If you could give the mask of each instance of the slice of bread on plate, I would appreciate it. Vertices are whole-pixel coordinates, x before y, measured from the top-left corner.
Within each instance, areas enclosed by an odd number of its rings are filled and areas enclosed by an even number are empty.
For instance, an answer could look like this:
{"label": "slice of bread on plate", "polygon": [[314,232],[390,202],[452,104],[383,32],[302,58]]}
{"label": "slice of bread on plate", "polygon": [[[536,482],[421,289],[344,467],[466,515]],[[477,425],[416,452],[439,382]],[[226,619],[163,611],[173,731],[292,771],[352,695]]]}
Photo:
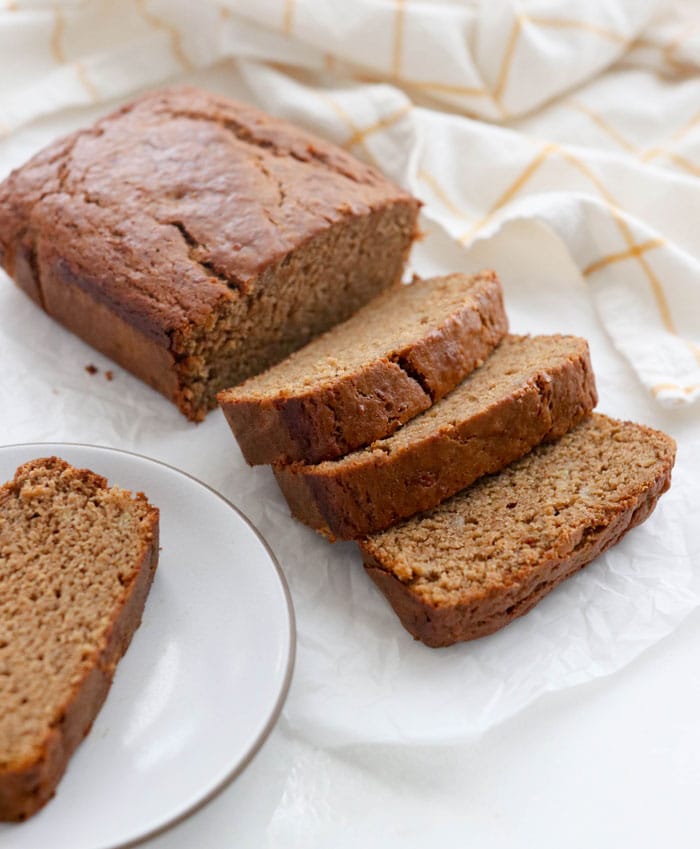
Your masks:
{"label": "slice of bread on plate", "polygon": [[51,798],[74,750],[89,730],[109,690],[117,666],[140,622],[157,563],[159,511],[140,493],[136,495],[117,486],[109,488],[105,479],[87,470],[74,468],[57,457],[28,461],[0,491],[0,821],[22,820],[34,813]]}

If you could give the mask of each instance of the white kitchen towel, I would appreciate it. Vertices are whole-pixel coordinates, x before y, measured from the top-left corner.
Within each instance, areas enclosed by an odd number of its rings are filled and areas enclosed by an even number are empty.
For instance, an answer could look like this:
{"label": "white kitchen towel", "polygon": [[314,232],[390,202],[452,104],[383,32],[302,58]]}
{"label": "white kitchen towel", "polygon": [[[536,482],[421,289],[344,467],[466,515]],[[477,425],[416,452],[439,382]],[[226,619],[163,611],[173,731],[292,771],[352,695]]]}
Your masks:
{"label": "white kitchen towel", "polygon": [[260,106],[322,133],[403,183],[425,201],[424,215],[462,245],[492,236],[509,219],[536,219],[551,228],[563,240],[590,287],[602,325],[648,391],[663,405],[689,405],[700,398],[700,158],[700,10],[698,4],[655,0],[489,0],[485,2],[390,0],[275,0],[200,2],[185,0],[5,0],[0,9],[0,136],[42,115],[73,106],[105,102],[227,58],[236,61]]}

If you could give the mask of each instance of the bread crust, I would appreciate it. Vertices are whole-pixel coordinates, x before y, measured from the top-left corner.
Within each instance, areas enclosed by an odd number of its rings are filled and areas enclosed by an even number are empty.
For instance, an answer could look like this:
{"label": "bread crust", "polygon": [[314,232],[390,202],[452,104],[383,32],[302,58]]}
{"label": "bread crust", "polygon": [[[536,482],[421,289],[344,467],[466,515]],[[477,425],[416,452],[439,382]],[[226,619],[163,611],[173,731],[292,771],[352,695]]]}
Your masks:
{"label": "bread crust", "polygon": [[522,581],[511,583],[507,589],[480,596],[466,597],[454,604],[434,604],[418,595],[410,584],[405,583],[385,568],[372,551],[371,542],[361,542],[360,547],[366,572],[388,600],[404,627],[416,639],[433,648],[443,647],[485,636],[499,630],[515,619],[526,614],[546,595],[564,580],[574,574],[620,540],[630,530],[644,521],[651,514],[659,498],[671,485],[672,458],[669,465],[660,469],[646,487],[630,494],[605,526],[593,525],[585,529],[578,539],[565,539],[560,547],[568,549],[565,554],[555,551]]}
{"label": "bread crust", "polygon": [[41,295],[45,311],[65,327],[97,350],[109,357],[184,409],[188,406],[187,401],[182,395],[177,373],[177,360],[173,351],[157,341],[123,316],[95,298],[94,290],[79,285],[76,270],[71,269],[66,262],[46,263],[43,267]]}
{"label": "bread crust", "polygon": [[450,391],[482,362],[507,333],[508,327],[500,282],[494,271],[484,271],[475,277],[472,289],[465,291],[465,302],[437,326],[426,328],[425,334],[411,343],[363,365],[361,369],[329,381],[326,385],[299,392],[287,392],[283,386],[276,397],[256,399],[245,395],[245,386],[219,393],[219,402],[246,460],[250,465],[295,462],[315,463],[336,458],[388,435]]}
{"label": "bread crust", "polygon": [[560,366],[535,373],[515,392],[482,410],[476,415],[437,430],[388,454],[381,451],[364,452],[352,463],[310,465],[296,464],[274,466],[274,473],[293,514],[297,519],[334,539],[354,539],[382,530],[418,512],[435,506],[485,474],[496,472],[526,453],[542,441],[557,439],[590,413],[598,401],[587,343],[579,339],[578,351],[562,360]]}
{"label": "bread crust", "polygon": [[430,395],[396,363],[389,360],[380,360],[367,366],[362,372],[346,376],[332,385],[305,394],[255,402],[250,400],[229,400],[227,391],[219,394],[219,402],[246,461],[250,465],[301,460],[316,462],[337,457],[378,437],[372,434],[385,435],[431,405]]}
{"label": "bread crust", "polygon": [[[108,693],[119,661],[126,651],[134,633],[140,624],[146,599],[156,571],[159,552],[159,510],[149,504],[148,523],[150,538],[144,542],[135,579],[125,589],[119,604],[113,611],[110,626],[105,632],[88,670],[59,709],[60,720],[54,725],[47,728],[43,743],[35,758],[0,769],[0,821],[21,821],[32,815],[51,799],[73,753],[88,732]],[[81,475],[106,487],[106,479],[85,470],[79,470]]]}

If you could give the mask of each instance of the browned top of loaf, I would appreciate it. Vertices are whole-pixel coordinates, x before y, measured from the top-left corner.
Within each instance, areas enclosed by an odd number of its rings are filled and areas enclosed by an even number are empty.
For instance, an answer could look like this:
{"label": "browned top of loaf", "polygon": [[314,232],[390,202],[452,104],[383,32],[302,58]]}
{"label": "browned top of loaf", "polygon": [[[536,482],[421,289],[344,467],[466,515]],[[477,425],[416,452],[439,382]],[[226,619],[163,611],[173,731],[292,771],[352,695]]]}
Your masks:
{"label": "browned top of loaf", "polygon": [[[443,324],[466,305],[476,303],[483,293],[492,289],[497,278],[493,271],[485,271],[471,277],[460,274],[422,280],[386,291],[362,308],[348,320],[330,330],[267,371],[221,393],[222,402],[269,400],[311,394],[317,389],[329,387],[379,361],[392,362],[400,366],[414,345],[431,337],[439,338]],[[424,381],[422,375],[411,375],[422,385]]]}
{"label": "browned top of loaf", "polygon": [[108,488],[105,479],[88,471],[75,469],[56,457],[31,461],[18,469],[14,479],[0,488],[0,707],[0,770],[33,762],[52,726],[58,722],[63,705],[69,702],[75,688],[94,665],[115,611],[135,576],[144,553],[152,540],[159,513],[144,497],[116,487]]}
{"label": "browned top of loaf", "polygon": [[313,467],[313,474],[335,476],[350,467],[358,468],[376,463],[389,463],[394,456],[423,442],[433,440],[437,435],[451,433],[462,423],[481,415],[510,396],[517,396],[533,379],[533,374],[546,374],[548,369],[558,368],[566,361],[572,359],[588,361],[587,341],[579,337],[556,335],[536,337],[509,335],[483,364],[450,393],[434,405],[405,424],[392,435],[377,441],[366,448],[353,452],[338,460],[322,462]]}
{"label": "browned top of loaf", "polygon": [[167,345],[169,334],[189,324],[205,322],[217,300],[255,292],[257,275],[330,225],[398,201],[417,206],[418,202],[374,170],[335,146],[251,107],[188,86],[151,93],[45,149],[0,185],[0,261],[12,275],[16,242],[36,250],[41,263],[59,263],[64,276],[85,287],[90,280],[93,294],[160,343]]}
{"label": "browned top of loaf", "polygon": [[606,526],[629,503],[633,503],[657,475],[671,468],[675,455],[675,443],[669,436],[637,424],[622,422],[595,414],[555,443],[541,446],[500,473],[484,478],[439,506],[372,537],[361,543],[363,550],[425,601],[440,605],[482,598],[521,582],[549,558],[556,560],[569,556],[584,537],[587,528]]}

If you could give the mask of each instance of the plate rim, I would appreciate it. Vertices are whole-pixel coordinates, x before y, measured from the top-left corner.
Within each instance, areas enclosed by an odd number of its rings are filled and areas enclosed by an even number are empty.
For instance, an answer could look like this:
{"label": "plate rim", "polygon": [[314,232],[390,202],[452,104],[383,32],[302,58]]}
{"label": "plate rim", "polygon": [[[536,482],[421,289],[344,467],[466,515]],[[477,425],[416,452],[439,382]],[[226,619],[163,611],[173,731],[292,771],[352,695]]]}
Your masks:
{"label": "plate rim", "polygon": [[297,638],[296,633],[296,619],[289,585],[279,562],[270,545],[248,516],[236,505],[214,488],[195,476],[167,462],[130,450],[91,443],[51,441],[43,442],[12,443],[0,446],[0,450],[10,448],[54,447],[85,448],[131,456],[166,468],[188,478],[198,484],[221,500],[241,518],[262,545],[269,557],[279,580],[288,617],[288,635],[289,645],[281,688],[267,721],[239,762],[212,788],[201,798],[161,824],[139,836],[123,842],[102,844],[93,849],[131,849],[160,836],[186,821],[203,809],[226,789],[248,766],[260,750],[279,721],[291,685],[296,659]]}

